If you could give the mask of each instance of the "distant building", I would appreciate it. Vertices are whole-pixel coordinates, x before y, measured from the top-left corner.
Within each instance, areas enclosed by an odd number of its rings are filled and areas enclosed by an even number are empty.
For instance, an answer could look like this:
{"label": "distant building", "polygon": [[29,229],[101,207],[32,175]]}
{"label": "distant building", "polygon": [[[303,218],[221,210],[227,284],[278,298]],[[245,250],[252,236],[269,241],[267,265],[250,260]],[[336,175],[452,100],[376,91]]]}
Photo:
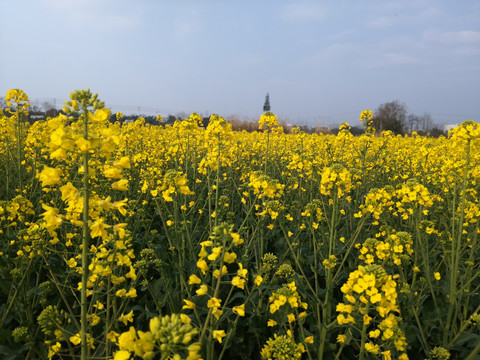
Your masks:
{"label": "distant building", "polygon": [[460,125],[458,124],[446,124],[443,126],[443,130],[446,132],[447,132],[452,129],[456,128],[456,127]]}
{"label": "distant building", "polygon": [[268,91],[265,98],[265,102],[263,107],[263,111],[266,112],[270,111],[270,107],[269,96]]}

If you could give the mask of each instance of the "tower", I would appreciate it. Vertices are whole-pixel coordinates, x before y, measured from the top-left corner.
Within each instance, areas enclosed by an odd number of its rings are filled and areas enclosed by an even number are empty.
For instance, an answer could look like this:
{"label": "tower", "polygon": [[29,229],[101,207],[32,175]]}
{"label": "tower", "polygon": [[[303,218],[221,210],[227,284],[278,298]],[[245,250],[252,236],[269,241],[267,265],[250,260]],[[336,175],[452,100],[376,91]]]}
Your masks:
{"label": "tower", "polygon": [[268,91],[265,98],[265,102],[263,107],[263,111],[266,112],[270,111],[270,107],[269,96]]}

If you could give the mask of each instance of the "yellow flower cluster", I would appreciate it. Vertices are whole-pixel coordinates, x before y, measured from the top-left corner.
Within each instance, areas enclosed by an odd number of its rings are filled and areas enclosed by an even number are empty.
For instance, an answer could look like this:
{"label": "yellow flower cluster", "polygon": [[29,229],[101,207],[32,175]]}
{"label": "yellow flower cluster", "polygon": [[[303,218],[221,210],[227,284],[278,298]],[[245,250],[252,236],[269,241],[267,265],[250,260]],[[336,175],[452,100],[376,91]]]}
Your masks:
{"label": "yellow flower cluster", "polygon": [[260,171],[256,171],[251,173],[250,172],[248,186],[253,188],[253,193],[260,198],[265,198],[263,197],[272,198],[279,198],[282,196],[285,186],[277,180],[272,178]]}
{"label": "yellow flower cluster", "polygon": [[[390,351],[392,347],[398,352],[404,352],[406,347],[406,339],[398,323],[400,319],[393,314],[399,312],[397,300],[397,285],[392,276],[387,274],[383,267],[379,265],[372,264],[365,266],[359,266],[358,269],[349,274],[348,280],[341,288],[344,298],[347,302],[337,304],[336,310],[340,313],[337,317],[338,325],[361,324],[365,329],[370,328],[368,335],[370,341],[365,343],[365,350],[372,353],[377,354],[383,349]],[[382,344],[375,344],[373,339],[382,339]],[[403,359],[407,359],[406,354],[402,353],[401,355]],[[376,321],[379,324],[375,327]]]}
{"label": "yellow flower cluster", "polygon": [[157,317],[150,319],[149,326],[149,331],[137,331],[134,327],[130,327],[129,331],[123,333],[119,335],[117,343],[119,350],[115,352],[114,360],[126,360],[131,358],[131,354],[138,356],[145,360],[157,359],[159,355],[163,359],[176,359],[201,360],[200,350],[201,346],[199,342],[193,342],[199,331],[188,323],[184,323],[180,315],[174,313],[161,318]]}
{"label": "yellow flower cluster", "polygon": [[399,233],[389,235],[384,241],[372,238],[367,239],[360,247],[360,252],[359,259],[364,261],[366,264],[370,264],[374,263],[379,264],[387,264],[392,261],[395,265],[400,266],[404,260],[404,262],[408,261],[413,252],[412,246],[413,242],[411,235],[405,232],[397,232]]}
{"label": "yellow flower cluster", "polygon": [[29,101],[28,96],[23,90],[19,89],[12,89],[8,91],[5,97],[5,100],[8,107],[13,107],[14,102],[16,106],[16,110],[20,112],[25,112],[30,105]]}
{"label": "yellow flower cluster", "polygon": [[[352,188],[352,176],[349,170],[339,164],[332,165],[334,166],[324,168],[321,176],[320,191],[323,195],[334,196],[341,198],[347,194],[349,194]],[[332,190],[336,189],[336,193],[332,195]]]}
{"label": "yellow flower cluster", "polygon": [[[188,285],[195,289],[196,297],[192,297],[192,300],[184,299],[183,310],[194,310],[194,314],[199,324],[203,324],[205,329],[208,325],[212,314],[217,322],[224,313],[227,305],[231,305],[231,312],[240,317],[245,317],[245,303],[237,305],[230,304],[231,296],[234,290],[238,289],[245,291],[248,278],[248,271],[239,260],[234,248],[244,244],[244,241],[239,234],[233,231],[233,226],[223,222],[222,224],[214,228],[209,240],[204,241],[200,243],[201,247],[196,265],[201,274],[191,274],[188,280]],[[211,332],[212,338],[221,343],[226,335],[225,330],[217,329],[215,324]],[[219,297],[221,283],[231,285],[230,292],[225,301]],[[197,304],[204,304],[204,307],[207,311],[205,320],[197,311]],[[186,317],[187,321],[191,321],[191,317],[181,314]],[[259,286],[262,281],[254,281]],[[208,285],[211,281],[213,287]],[[208,299],[205,304],[204,297]],[[231,270],[236,268],[236,272]]]}
{"label": "yellow flower cluster", "polygon": [[[269,301],[269,310],[272,315],[283,306],[287,304],[287,302],[291,309],[297,308],[300,306],[306,309],[308,304],[301,302],[300,294],[298,294],[296,285],[294,281],[284,285],[270,296]],[[303,318],[306,314],[306,313],[301,317]]]}
{"label": "yellow flower cluster", "polygon": [[262,359],[267,360],[274,360],[278,359],[287,360],[292,360],[299,359],[305,351],[303,344],[296,344],[294,340],[291,336],[285,335],[278,336],[277,334],[274,334],[274,339],[270,338],[263,347],[261,351],[261,355]]}
{"label": "yellow flower cluster", "polygon": [[421,209],[424,213],[428,213],[427,208],[432,207],[434,201],[442,199],[440,197],[432,196],[426,187],[420,184],[416,180],[412,179],[403,184],[400,188],[396,190],[395,194],[398,200],[396,203],[396,211],[392,214],[400,217],[405,220],[414,214],[414,209]]}
{"label": "yellow flower cluster", "polygon": [[365,203],[359,206],[364,214],[369,213],[373,214],[374,217],[377,221],[385,210],[392,211],[395,203],[394,200],[394,187],[387,185],[386,187],[379,189],[373,187],[365,197]]}
{"label": "yellow flower cluster", "polygon": [[459,126],[451,130],[450,130],[449,134],[454,141],[471,141],[475,139],[480,139],[480,124],[476,122],[470,120],[464,122]]}
{"label": "yellow flower cluster", "polygon": [[[313,358],[338,335],[338,359],[359,345],[365,356],[406,359],[405,321],[415,321],[409,307],[421,315],[427,305],[433,304],[423,330],[432,322],[451,326],[443,332],[444,344],[453,343],[471,330],[465,321],[471,316],[478,256],[480,159],[478,123],[466,122],[452,132],[450,138],[431,138],[415,135],[395,136],[391,131],[373,137],[372,114],[368,109],[359,116],[367,127],[365,136],[352,136],[349,125],[342,124],[339,135],[305,134],[297,129],[285,135],[274,114],[266,113],[260,119],[260,131],[234,132],[228,121],[213,114],[205,130],[198,113],[172,124],[149,124],[142,118],[124,124],[121,112],[114,117],[90,91],[74,92],[61,115],[27,125],[28,96],[16,89],[7,95],[10,111],[0,114],[0,149],[2,185],[0,189],[0,259],[2,275],[15,286],[2,292],[7,304],[0,315],[0,325],[10,330],[12,319],[25,319],[18,311],[31,301],[41,305],[28,310],[28,319],[34,319],[51,303],[69,313],[70,324],[62,318],[43,335],[49,356],[78,356],[85,335],[88,348],[107,353],[112,341],[122,345],[115,358],[158,357],[160,351],[152,329],[143,333],[142,316],[134,317],[132,305],[150,303],[158,314],[181,311],[181,324],[191,324],[200,345],[185,346],[181,357],[189,356],[188,346],[216,353],[232,354],[234,337],[250,324],[252,314],[263,316],[269,327],[244,334],[246,344],[255,336],[264,346],[262,357],[274,358],[284,350],[295,359],[303,345]],[[80,330],[78,308],[87,303],[86,330]],[[413,345],[434,343],[426,330],[427,341],[414,340]],[[120,335],[114,331],[131,325],[132,329]],[[348,277],[339,293],[338,282]],[[443,305],[451,310],[443,317]],[[408,338],[418,336],[409,330]],[[81,303],[79,294],[88,297]],[[309,346],[315,340],[319,347]]]}
{"label": "yellow flower cluster", "polygon": [[169,202],[173,201],[172,195],[182,194],[187,195],[192,195],[195,193],[190,190],[189,186],[187,185],[188,181],[185,175],[180,171],[168,170],[164,176],[162,185],[154,190],[151,190],[151,195],[154,197],[158,196],[158,193],[161,192],[164,201]]}
{"label": "yellow flower cluster", "polygon": [[267,112],[260,116],[259,123],[259,129],[261,130],[265,128],[265,129],[270,130],[268,131],[279,127],[277,118],[274,114],[270,112]]}

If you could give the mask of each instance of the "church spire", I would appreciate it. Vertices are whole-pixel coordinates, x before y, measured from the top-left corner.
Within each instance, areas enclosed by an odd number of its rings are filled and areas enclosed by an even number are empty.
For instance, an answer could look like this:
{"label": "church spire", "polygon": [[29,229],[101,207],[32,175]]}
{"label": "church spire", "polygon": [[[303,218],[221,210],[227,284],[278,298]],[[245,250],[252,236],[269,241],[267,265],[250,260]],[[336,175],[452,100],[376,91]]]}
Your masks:
{"label": "church spire", "polygon": [[265,98],[265,102],[263,107],[263,111],[266,112],[270,111],[270,107],[269,96],[268,91]]}

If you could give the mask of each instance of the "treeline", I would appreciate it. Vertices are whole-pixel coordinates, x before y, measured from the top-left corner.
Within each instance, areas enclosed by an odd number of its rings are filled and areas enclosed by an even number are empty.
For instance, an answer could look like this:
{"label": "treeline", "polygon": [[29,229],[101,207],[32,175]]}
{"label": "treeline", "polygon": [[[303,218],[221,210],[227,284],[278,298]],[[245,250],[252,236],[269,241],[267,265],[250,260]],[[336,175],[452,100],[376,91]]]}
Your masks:
{"label": "treeline", "polygon": [[[407,113],[406,105],[396,100],[380,105],[373,113],[372,125],[375,129],[377,134],[381,134],[384,131],[391,131],[395,134],[411,134],[413,131],[420,135],[436,137],[441,136],[446,136],[447,132],[433,122],[431,115],[427,113],[420,115]],[[110,122],[129,122],[134,121],[141,117],[149,124],[154,125],[173,125],[177,120],[182,121],[189,115],[182,112],[175,115],[171,114],[164,117],[159,121],[159,117],[152,115],[132,114],[119,117],[114,112],[110,117]],[[332,127],[325,126],[291,125],[288,123],[288,119],[279,119],[279,123],[283,128],[285,133],[290,133],[294,128],[305,133],[337,134],[340,123]],[[31,106],[28,117],[25,120],[31,123],[51,117],[54,117],[63,112],[57,109],[51,104],[47,102],[41,105],[36,104]],[[225,119],[232,124],[232,129],[238,131],[242,131],[253,132],[258,130],[258,121],[241,119],[237,116],[231,115]],[[364,126],[351,126],[350,132],[354,135],[360,135],[364,133]],[[208,126],[209,121],[209,117],[207,116],[202,118],[204,127]],[[2,98],[0,98],[0,108],[8,108]],[[347,123],[352,121],[345,119]]]}

